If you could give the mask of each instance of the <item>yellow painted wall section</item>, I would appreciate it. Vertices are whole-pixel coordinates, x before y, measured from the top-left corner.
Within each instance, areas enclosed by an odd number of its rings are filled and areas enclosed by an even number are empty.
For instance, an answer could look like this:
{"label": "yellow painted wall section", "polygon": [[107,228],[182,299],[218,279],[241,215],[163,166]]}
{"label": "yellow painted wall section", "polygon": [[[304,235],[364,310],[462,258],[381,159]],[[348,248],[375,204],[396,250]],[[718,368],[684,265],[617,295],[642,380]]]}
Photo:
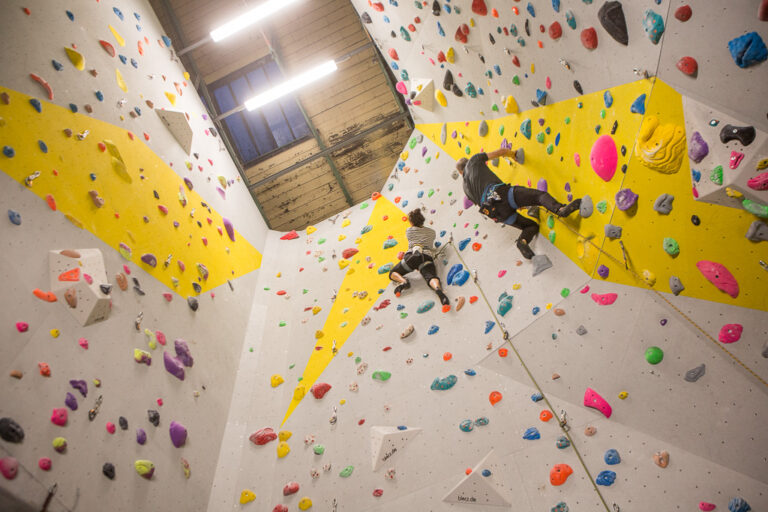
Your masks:
{"label": "yellow painted wall section", "polygon": [[[759,266],[759,257],[768,258],[768,249],[743,237],[754,216],[740,209],[702,203],[694,201],[686,146],[679,172],[666,174],[651,169],[633,153],[641,123],[645,116],[655,115],[661,124],[673,124],[685,128],[681,95],[662,80],[641,80],[609,89],[614,102],[609,109],[604,104],[604,90],[487,122],[489,129],[487,137],[478,136],[479,121],[447,123],[447,144],[440,143],[441,123],[423,124],[416,127],[455,160],[478,152],[496,150],[505,137],[515,148],[525,148],[525,165],[500,160],[499,168],[491,167],[505,182],[535,188],[540,178],[546,179],[549,192],[559,201],[566,202],[566,182],[570,185],[574,198],[590,194],[595,205],[604,200],[608,206],[603,214],[596,209],[591,217],[583,219],[576,213],[564,221],[577,235],[557,220],[551,230],[547,225],[547,213],[540,215],[541,237],[547,238],[554,232],[554,245],[589,274],[601,280],[596,272],[598,265],[605,264],[609,269],[608,281],[642,287],[647,286],[624,269],[622,252],[618,240],[605,239],[604,224],[612,223],[623,228],[622,238],[633,270],[637,275],[648,269],[656,278],[655,290],[669,292],[669,276],[678,276],[686,288],[681,295],[755,309],[768,310],[768,275]],[[624,145],[625,155],[619,153],[616,174],[607,183],[593,171],[590,161],[591,148],[600,135],[610,134],[615,122],[616,130],[612,136],[619,151]],[[709,260],[724,264],[739,281],[741,293],[735,299],[717,289],[695,268],[698,260]],[[623,188],[629,188],[639,195],[637,207],[626,212],[617,210],[615,196]],[[654,201],[662,193],[675,195],[672,213],[666,217],[653,210]],[[664,237],[674,237],[680,245],[680,255],[673,258],[662,249]],[[646,114],[631,113],[630,106],[642,94],[646,94]],[[524,120],[531,120],[531,140],[522,135],[520,128]],[[619,261],[619,265],[600,253],[599,246]],[[702,221],[697,228],[690,220],[695,213]],[[620,169],[627,164],[626,176]],[[551,144],[551,155],[546,149]]]}
{"label": "yellow painted wall section", "polygon": [[[378,290],[388,287],[389,281],[388,273],[379,274],[377,269],[388,263],[397,264],[397,253],[407,250],[406,230],[410,225],[404,218],[405,214],[397,205],[382,196],[375,201],[368,224],[374,228],[362,235],[356,232],[344,233],[352,227],[343,228],[342,232],[350,242],[348,247],[355,247],[360,251],[351,258],[335,301],[332,306],[321,330],[323,335],[311,344],[311,353],[298,386],[308,395],[311,387],[335,357],[347,358],[347,353],[341,350],[348,338],[379,299]],[[282,425],[286,422],[304,397],[300,392],[294,395],[283,420]],[[384,250],[384,243],[390,236],[399,242],[396,246]],[[358,294],[367,291],[367,296],[361,300]],[[335,339],[337,352],[334,356],[332,349]],[[359,237],[359,244],[354,243]]]}
{"label": "yellow painted wall section", "polygon": [[[131,260],[157,279],[184,297],[195,294],[191,283],[198,281],[204,292],[261,267],[261,254],[235,230],[235,242],[229,240],[220,214],[203,206],[204,200],[194,191],[189,191],[180,177],[136,135],[132,141],[125,129],[42,101],[42,112],[38,113],[29,103],[31,97],[9,89],[0,89],[10,95],[9,105],[0,104],[0,116],[5,120],[0,129],[2,145],[12,147],[16,153],[12,159],[0,155],[0,169],[23,185],[27,176],[39,171],[40,175],[28,189],[44,200],[50,194],[55,200],[57,210],[116,250],[122,242],[132,249]],[[99,142],[113,141],[123,161],[130,181],[114,170],[110,152],[99,149]],[[146,253],[153,253],[159,262],[155,269],[141,262],[140,257]],[[208,280],[198,280],[197,262],[206,266],[209,273]],[[88,194],[93,189],[105,201],[99,209]],[[181,186],[186,197],[187,205],[182,206],[179,196]],[[184,172],[199,172],[196,165],[209,165],[206,160],[192,165],[193,170]],[[166,269],[163,264],[170,254],[174,257]],[[47,154],[41,150],[38,141],[43,141],[47,147]],[[168,214],[160,212],[158,205],[166,206]],[[64,129],[72,129],[72,137],[65,136]],[[182,271],[177,261],[182,261],[187,269]],[[87,133],[83,140],[78,140],[77,134]],[[174,287],[172,277],[178,279],[179,285]],[[178,220],[179,228],[172,226]]]}

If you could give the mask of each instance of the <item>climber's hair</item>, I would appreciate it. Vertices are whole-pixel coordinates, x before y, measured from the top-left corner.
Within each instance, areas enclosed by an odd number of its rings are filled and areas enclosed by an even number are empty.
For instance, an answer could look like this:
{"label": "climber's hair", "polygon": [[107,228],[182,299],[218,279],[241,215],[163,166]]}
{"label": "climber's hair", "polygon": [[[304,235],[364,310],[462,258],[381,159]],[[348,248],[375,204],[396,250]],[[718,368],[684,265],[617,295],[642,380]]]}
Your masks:
{"label": "climber's hair", "polygon": [[409,222],[415,227],[423,227],[425,219],[420,209],[415,209],[408,213]]}
{"label": "climber's hair", "polygon": [[459,172],[463,172],[465,168],[468,161],[468,159],[466,158],[460,158],[456,163],[456,168]]}

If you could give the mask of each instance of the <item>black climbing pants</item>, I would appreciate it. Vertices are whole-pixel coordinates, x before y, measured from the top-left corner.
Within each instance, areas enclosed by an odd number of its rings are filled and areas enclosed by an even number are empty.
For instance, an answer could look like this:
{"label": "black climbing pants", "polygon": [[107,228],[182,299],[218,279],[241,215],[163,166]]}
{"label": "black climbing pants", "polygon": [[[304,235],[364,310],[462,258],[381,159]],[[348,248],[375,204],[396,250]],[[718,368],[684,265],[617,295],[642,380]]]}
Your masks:
{"label": "black climbing pants", "polygon": [[[556,200],[549,193],[535,189],[518,186],[515,186],[513,190],[513,198],[518,208],[537,206],[542,206],[551,212],[556,214],[564,205]],[[538,231],[539,227],[536,222],[523,216],[518,213],[517,217],[512,226],[516,227],[522,231],[519,238],[529,244]]]}

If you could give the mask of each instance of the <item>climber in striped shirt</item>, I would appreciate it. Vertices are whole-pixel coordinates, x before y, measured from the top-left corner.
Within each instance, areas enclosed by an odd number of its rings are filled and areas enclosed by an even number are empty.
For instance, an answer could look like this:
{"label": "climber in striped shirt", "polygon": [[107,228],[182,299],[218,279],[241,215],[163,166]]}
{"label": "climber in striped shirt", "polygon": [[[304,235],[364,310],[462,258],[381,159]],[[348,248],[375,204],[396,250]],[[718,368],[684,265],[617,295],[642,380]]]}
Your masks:
{"label": "climber in striped shirt", "polygon": [[434,259],[436,255],[434,245],[436,234],[434,230],[424,226],[425,219],[420,209],[415,209],[407,214],[411,225],[406,231],[406,236],[408,240],[408,250],[398,264],[390,271],[389,276],[392,281],[398,284],[395,289],[395,295],[399,297],[404,290],[410,288],[410,282],[403,276],[417,269],[424,279],[439,297],[443,312],[450,311],[450,301],[443,291],[437,273]]}

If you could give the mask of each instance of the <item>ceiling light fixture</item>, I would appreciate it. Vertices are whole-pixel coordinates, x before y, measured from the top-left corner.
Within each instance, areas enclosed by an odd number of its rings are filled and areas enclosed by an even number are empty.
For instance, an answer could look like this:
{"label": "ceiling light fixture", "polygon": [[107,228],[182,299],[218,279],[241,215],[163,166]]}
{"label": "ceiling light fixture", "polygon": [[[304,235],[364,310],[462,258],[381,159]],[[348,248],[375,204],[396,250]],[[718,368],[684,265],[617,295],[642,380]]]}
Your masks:
{"label": "ceiling light fixture", "polygon": [[330,60],[304,72],[246,101],[244,105],[246,109],[250,111],[256,109],[281,97],[291,93],[310,83],[315,81],[335,71],[337,68],[335,61]]}
{"label": "ceiling light fixture", "polygon": [[297,1],[298,0],[268,0],[249,11],[226,23],[210,32],[211,39],[216,43],[253,24],[258,22]]}

